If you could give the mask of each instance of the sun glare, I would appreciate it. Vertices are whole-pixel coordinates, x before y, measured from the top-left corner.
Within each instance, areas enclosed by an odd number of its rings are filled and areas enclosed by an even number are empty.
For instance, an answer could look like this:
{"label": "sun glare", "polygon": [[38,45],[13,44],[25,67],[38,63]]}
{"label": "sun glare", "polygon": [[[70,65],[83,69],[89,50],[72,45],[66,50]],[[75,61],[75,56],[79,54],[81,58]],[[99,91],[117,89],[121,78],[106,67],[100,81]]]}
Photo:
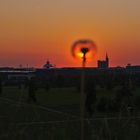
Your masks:
{"label": "sun glare", "polygon": [[72,56],[73,54],[74,58],[81,59],[84,57],[84,52],[83,54],[82,49],[86,48],[87,49],[89,50],[86,52],[86,59],[88,59],[90,61],[94,59],[97,52],[97,50],[96,46],[94,42],[90,40],[79,40],[75,42],[74,43],[72,47]]}
{"label": "sun glare", "polygon": [[77,55],[79,58],[83,58],[83,53],[82,52],[78,52]]}

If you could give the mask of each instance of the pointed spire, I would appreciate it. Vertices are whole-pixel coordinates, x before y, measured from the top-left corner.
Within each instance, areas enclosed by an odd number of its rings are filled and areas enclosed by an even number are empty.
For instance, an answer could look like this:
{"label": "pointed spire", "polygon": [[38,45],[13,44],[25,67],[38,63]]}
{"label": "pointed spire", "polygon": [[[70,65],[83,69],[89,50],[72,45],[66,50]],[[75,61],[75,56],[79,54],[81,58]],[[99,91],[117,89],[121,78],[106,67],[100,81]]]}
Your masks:
{"label": "pointed spire", "polygon": [[106,53],[106,57],[107,69],[109,66],[109,58],[107,52]]}
{"label": "pointed spire", "polygon": [[109,58],[107,52],[106,53],[106,60],[110,59]]}

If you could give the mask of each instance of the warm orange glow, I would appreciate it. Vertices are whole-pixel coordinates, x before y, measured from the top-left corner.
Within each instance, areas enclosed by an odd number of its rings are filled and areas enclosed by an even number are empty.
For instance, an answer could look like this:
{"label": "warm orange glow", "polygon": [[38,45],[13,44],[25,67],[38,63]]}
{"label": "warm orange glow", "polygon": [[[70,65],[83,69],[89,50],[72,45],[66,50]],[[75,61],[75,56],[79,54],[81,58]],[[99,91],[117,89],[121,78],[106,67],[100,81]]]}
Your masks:
{"label": "warm orange glow", "polygon": [[75,42],[74,43],[72,46],[72,53],[73,57],[79,59],[80,57],[80,60],[85,58],[83,58],[84,56],[84,52],[82,52],[84,48],[85,49],[89,50],[85,53],[85,57],[87,61],[90,61],[94,59],[95,57],[95,53],[96,55],[97,49],[95,43],[91,40],[85,39],[81,39],[83,40],[79,40]]}
{"label": "warm orange glow", "polygon": [[[93,57],[91,52],[89,52],[86,54],[86,58],[89,60],[94,59],[91,57]],[[77,52],[76,54],[78,59],[79,57],[80,59],[83,58],[83,53],[81,52]]]}
{"label": "warm orange glow", "polygon": [[[75,0],[68,1],[62,0],[62,2],[57,1],[53,2],[56,0],[49,1],[39,0],[41,1],[33,0],[29,2],[25,0],[21,1],[15,1],[8,0],[0,2],[0,16],[1,20],[0,27],[1,34],[0,35],[0,66],[18,66],[21,62],[24,66],[28,65],[33,67],[36,66],[41,67],[46,62],[47,58],[58,67],[81,66],[82,56],[80,49],[76,50],[77,60],[75,61],[72,57],[70,51],[73,41],[84,38],[94,40],[98,48],[98,59],[105,59],[105,54],[107,50],[110,60],[110,66],[126,65],[127,63],[131,63],[136,65],[139,64],[140,56],[139,54],[140,50],[140,43],[139,39],[140,35],[140,20],[139,16],[140,11],[139,4],[140,6],[140,1],[136,0],[132,1],[128,0],[127,7],[125,1],[103,1],[81,0],[73,1]],[[92,52],[93,53],[86,54],[87,60],[87,66],[97,66],[97,60],[96,51]]]}
{"label": "warm orange glow", "polygon": [[77,52],[77,56],[80,58],[83,58],[83,53],[81,52]]}

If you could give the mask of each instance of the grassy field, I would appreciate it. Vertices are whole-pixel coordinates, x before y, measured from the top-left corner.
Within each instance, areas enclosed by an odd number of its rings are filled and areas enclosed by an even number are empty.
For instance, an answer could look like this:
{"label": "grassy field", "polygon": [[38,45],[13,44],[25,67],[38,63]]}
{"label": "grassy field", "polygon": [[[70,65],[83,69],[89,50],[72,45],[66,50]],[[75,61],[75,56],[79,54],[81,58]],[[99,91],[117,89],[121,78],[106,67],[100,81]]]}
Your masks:
{"label": "grassy field", "polygon": [[[27,89],[19,89],[16,87],[5,87],[2,94],[0,98],[0,140],[61,140],[80,140],[80,112],[79,103],[80,95],[76,89],[77,88],[54,88],[47,92],[43,89],[37,90],[36,94],[38,102],[36,103],[27,103],[28,91]],[[106,112],[103,113],[99,112],[95,112],[92,118],[85,117],[85,139],[88,140],[133,140],[131,139],[140,140],[140,117],[138,112],[132,116],[124,116],[120,113],[116,113]],[[103,89],[98,88],[97,93],[98,98],[105,96],[105,97],[110,98],[114,98],[117,89],[111,90],[112,91],[107,91]],[[140,90],[136,89],[134,93],[136,98],[140,96]]]}

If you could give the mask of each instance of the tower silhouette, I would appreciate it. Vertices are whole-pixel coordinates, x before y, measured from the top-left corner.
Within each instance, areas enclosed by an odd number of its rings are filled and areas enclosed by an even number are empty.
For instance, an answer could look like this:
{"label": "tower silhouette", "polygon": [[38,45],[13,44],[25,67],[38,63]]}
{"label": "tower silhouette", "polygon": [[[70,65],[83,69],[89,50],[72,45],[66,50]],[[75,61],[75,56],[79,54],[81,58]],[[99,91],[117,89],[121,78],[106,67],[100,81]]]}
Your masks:
{"label": "tower silhouette", "polygon": [[106,67],[109,68],[109,58],[107,52],[106,53]]}
{"label": "tower silhouette", "polygon": [[109,58],[107,52],[106,55],[106,59],[104,60],[98,60],[98,68],[105,69],[109,68]]}

